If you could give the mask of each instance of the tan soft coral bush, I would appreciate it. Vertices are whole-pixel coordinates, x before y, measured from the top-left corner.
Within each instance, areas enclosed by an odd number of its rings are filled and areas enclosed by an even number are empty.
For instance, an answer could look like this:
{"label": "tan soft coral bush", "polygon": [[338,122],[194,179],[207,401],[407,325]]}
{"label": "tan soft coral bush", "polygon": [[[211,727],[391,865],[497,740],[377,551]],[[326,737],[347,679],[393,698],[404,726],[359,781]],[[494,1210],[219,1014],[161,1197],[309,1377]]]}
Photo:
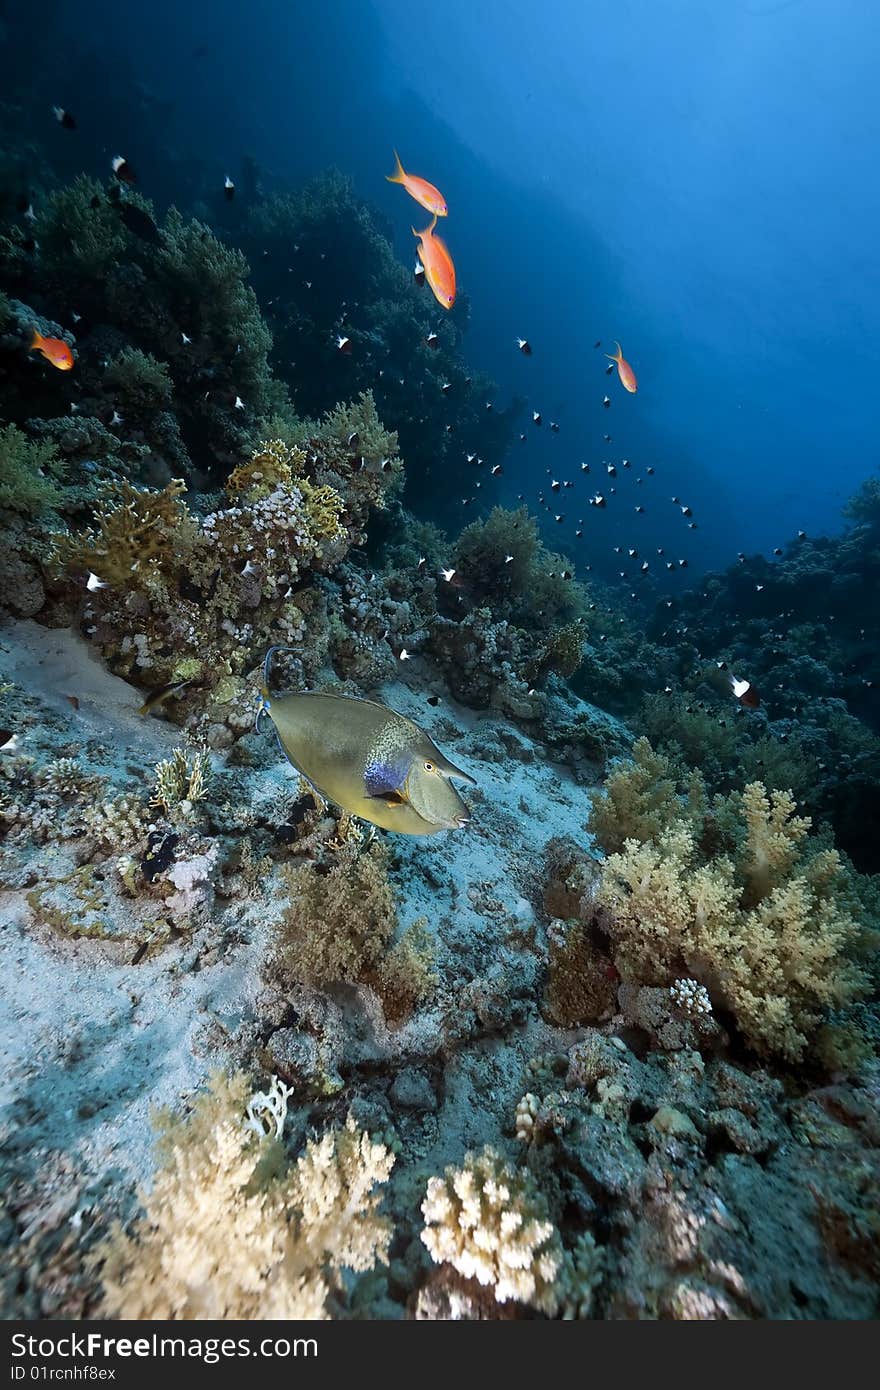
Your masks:
{"label": "tan soft coral bush", "polygon": [[285,870],[289,901],[277,929],[276,946],[279,966],[296,979],[319,987],[337,981],[356,982],[378,967],[385,956],[397,923],[396,903],[388,874],[389,855],[384,843],[375,838],[364,847],[354,835],[345,841],[332,865],[303,864]]}
{"label": "tan soft coral bush", "polygon": [[627,838],[622,850],[607,857],[596,898],[608,912],[615,964],[626,982],[666,987],[683,974],[703,982],[716,1006],[730,1011],[748,1043],[760,1054],[799,1060],[827,1010],[857,997],[867,981],[850,954],[860,935],[860,925],[848,909],[852,900],[846,869],[833,849],[811,854],[807,839],[810,820],[796,816],[794,800],[788,792],[767,792],[761,783],[750,783],[741,794],[715,804],[721,831],[718,842],[732,845],[730,852],[711,852],[706,823],[684,813],[643,838]]}
{"label": "tan soft coral bush", "polygon": [[104,1293],[102,1315],[131,1319],[324,1319],[331,1316],[329,1300],[342,1287],[342,1270],[365,1271],[386,1260],[392,1229],[379,1212],[380,1188],[388,1177],[395,1158],[352,1122],[310,1141],[294,1165],[287,1167],[281,1143],[259,1135],[245,1120],[250,1087],[246,1077],[216,1075],[186,1120],[167,1112],[159,1117],[158,1169],[150,1193],[142,1198],[144,1210],[129,1232],[117,1225],[92,1259],[100,1267]]}
{"label": "tan soft coral bush", "polygon": [[601,793],[593,798],[587,828],[606,852],[619,852],[629,838],[643,841],[657,835],[682,811],[669,759],[654,750],[647,738],[640,737],[633,746],[631,759],[619,763],[610,774]]}
{"label": "tan soft coral bush", "polygon": [[436,945],[425,918],[419,918],[398,935],[397,901],[389,875],[390,856],[384,842],[374,837],[366,840],[351,822],[331,861],[296,865],[283,871],[290,898],[276,928],[275,966],[282,977],[320,988],[339,981],[367,985],[378,995],[388,1024],[398,1026],[435,991],[439,978],[435,968]]}

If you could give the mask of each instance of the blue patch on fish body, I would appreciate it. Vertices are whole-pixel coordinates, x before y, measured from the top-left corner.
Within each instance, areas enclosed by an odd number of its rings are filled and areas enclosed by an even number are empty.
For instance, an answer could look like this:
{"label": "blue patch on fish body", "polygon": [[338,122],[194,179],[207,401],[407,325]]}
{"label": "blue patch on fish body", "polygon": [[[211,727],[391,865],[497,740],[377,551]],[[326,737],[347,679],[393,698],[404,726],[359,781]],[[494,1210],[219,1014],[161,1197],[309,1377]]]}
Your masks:
{"label": "blue patch on fish body", "polygon": [[364,770],[364,780],[367,796],[381,798],[400,798],[409,773],[410,759],[406,757],[391,761],[378,758],[370,759]]}

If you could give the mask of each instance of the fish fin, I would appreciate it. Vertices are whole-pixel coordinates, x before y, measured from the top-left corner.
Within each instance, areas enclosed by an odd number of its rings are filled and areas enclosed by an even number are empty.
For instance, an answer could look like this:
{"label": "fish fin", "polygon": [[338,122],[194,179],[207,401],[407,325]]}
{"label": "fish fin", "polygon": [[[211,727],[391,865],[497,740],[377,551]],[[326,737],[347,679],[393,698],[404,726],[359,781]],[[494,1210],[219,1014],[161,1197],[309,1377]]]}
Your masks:
{"label": "fish fin", "polygon": [[394,149],[395,164],[396,163],[395,171],[390,175],[386,176],[387,181],[403,184],[405,173],[398,154]]}
{"label": "fish fin", "polygon": [[291,650],[296,650],[292,647],[284,644],[275,644],[268,649],[263,664],[263,679],[261,693],[264,699],[269,699],[269,694],[268,683],[270,664],[272,656],[278,651]]}
{"label": "fish fin", "polygon": [[423,238],[432,234],[437,223],[437,215],[433,214],[431,223],[423,231],[419,231],[411,226],[412,234],[418,238]]}
{"label": "fish fin", "polygon": [[39,349],[45,342],[44,338],[35,326],[32,331],[33,335],[31,345],[31,350]]}
{"label": "fish fin", "polygon": [[269,702],[265,693],[261,693],[255,718],[254,727],[254,733],[258,735],[261,731],[261,719],[263,715],[267,715],[271,719],[271,715],[269,709]]}
{"label": "fish fin", "polygon": [[380,792],[368,794],[368,799],[373,800],[382,801],[388,808],[409,804],[408,798],[402,793],[398,791],[391,792]]}

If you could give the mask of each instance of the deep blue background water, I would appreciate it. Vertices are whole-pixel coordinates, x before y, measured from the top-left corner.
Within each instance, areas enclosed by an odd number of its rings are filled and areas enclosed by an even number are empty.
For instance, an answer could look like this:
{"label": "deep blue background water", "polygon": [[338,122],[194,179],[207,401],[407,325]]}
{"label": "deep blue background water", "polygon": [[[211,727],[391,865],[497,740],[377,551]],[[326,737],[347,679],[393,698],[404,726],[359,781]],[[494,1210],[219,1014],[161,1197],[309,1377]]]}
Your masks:
{"label": "deep blue background water", "polygon": [[[581,459],[630,458],[658,469],[643,519],[627,497],[602,517],[596,543],[662,541],[706,565],[727,564],[738,549],[772,548],[797,530],[838,530],[841,503],[876,466],[880,208],[876,167],[880,141],[880,7],[856,0],[554,0],[450,0],[432,7],[391,0],[294,1],[158,0],[141,7],[96,0],[66,7],[51,0],[25,16],[7,2],[5,61],[32,66],[35,115],[59,101],[77,112],[80,140],[53,130],[59,159],[105,174],[108,156],[120,150],[140,168],[142,189],[161,200],[178,198],[181,154],[236,174],[245,152],[254,156],[272,182],[295,182],[333,162],[394,222],[402,259],[412,261],[411,220],[422,211],[384,178],[396,144],[406,165],[440,185],[452,210],[444,230],[473,309],[465,353],[499,380],[501,401],[517,392],[561,426],[558,436],[531,429],[499,481],[499,501],[536,493],[547,475],[573,476]],[[620,340],[640,379],[635,399],[604,375],[594,339]],[[692,505],[701,529],[688,534],[669,496],[676,492]],[[517,333],[535,345],[530,361],[515,350]]]}

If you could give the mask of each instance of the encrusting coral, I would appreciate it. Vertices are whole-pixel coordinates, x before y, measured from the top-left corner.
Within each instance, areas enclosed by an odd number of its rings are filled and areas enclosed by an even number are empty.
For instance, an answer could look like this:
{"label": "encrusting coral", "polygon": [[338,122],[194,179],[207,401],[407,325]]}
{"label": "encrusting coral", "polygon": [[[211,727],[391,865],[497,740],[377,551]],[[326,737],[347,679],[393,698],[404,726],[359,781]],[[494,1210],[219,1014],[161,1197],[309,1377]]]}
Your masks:
{"label": "encrusting coral", "polygon": [[260,1132],[248,1118],[249,1081],[244,1075],[216,1075],[198,1098],[186,1119],[166,1112],[157,1118],[159,1167],[130,1234],[118,1223],[91,1257],[103,1284],[102,1315],[131,1319],[329,1319],[334,1295],[343,1296],[343,1270],[362,1272],[387,1259],[392,1228],[379,1213],[380,1188],[389,1176],[395,1158],[384,1145],[374,1142],[349,1119],[346,1125],[309,1141],[297,1161],[287,1167],[281,1142]]}
{"label": "encrusting coral", "polygon": [[[95,574],[104,586],[91,594],[88,606],[93,638],[116,672],[153,688],[186,678],[192,682],[187,703],[204,703],[220,685],[218,705],[233,703],[240,687],[228,682],[257,661],[271,641],[301,639],[312,605],[301,581],[312,572],[332,570],[356,538],[346,526],[347,503],[329,483],[307,479],[299,470],[307,467],[304,451],[269,440],[231,474],[224,503],[202,516],[183,501],[184,484],[175,479],[159,491],[136,487],[125,480],[111,484],[98,508],[94,524],[83,531],[56,534],[50,568],[54,577]],[[301,584],[295,599],[292,585]]]}

